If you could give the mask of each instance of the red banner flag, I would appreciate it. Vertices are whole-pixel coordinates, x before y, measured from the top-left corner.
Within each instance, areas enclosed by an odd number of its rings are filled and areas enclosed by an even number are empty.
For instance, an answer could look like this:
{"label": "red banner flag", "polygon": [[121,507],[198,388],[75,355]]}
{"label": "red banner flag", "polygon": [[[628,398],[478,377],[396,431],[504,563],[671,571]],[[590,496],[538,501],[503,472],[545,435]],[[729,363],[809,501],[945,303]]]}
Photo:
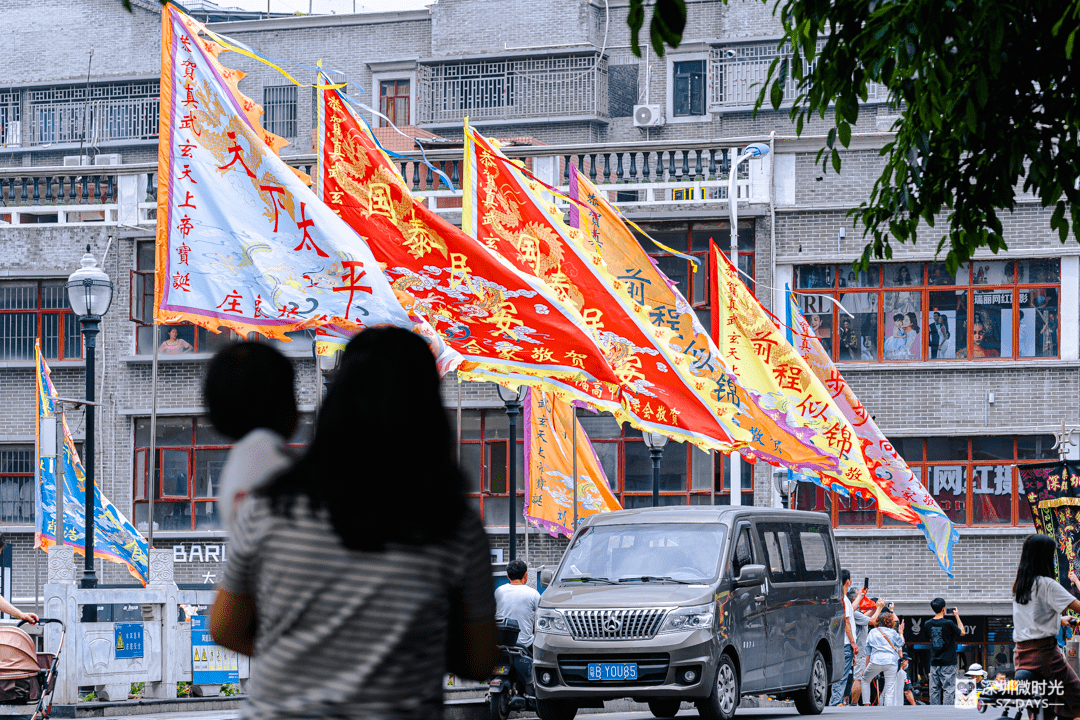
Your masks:
{"label": "red banner flag", "polygon": [[625,415],[635,428],[727,452],[746,443],[732,438],[720,422],[717,412],[733,415],[738,410],[731,402],[715,409],[707,406],[675,366],[697,363],[694,354],[674,352],[663,336],[648,320],[643,302],[625,297],[616,287],[621,284],[578,230],[564,225],[561,212],[541,198],[541,186],[528,180],[520,169],[465,123],[466,147],[462,228],[499,254],[521,272],[531,274],[552,288],[562,303],[581,313],[621,382]]}
{"label": "red banner flag", "polygon": [[324,201],[367,242],[406,310],[425,319],[465,360],[460,369],[465,378],[545,387],[569,398],[581,399],[598,408],[620,414],[618,378],[590,333],[581,315],[558,300],[550,288],[530,274],[517,271],[496,254],[413,198],[390,159],[379,149],[365,124],[353,113],[337,90],[320,91],[319,156],[319,185]]}

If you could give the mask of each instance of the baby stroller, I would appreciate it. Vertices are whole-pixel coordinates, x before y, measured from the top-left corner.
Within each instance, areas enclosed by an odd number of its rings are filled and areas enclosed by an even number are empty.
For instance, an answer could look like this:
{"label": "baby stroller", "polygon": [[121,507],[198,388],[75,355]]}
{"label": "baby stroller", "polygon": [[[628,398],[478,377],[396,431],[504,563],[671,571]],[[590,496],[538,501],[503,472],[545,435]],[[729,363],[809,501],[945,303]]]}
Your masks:
{"label": "baby stroller", "polygon": [[26,621],[19,622],[19,627],[0,627],[0,704],[11,705],[27,705],[35,702],[37,707],[30,720],[44,720],[50,717],[52,706],[51,699],[56,683],[59,654],[62,650],[66,633],[65,625],[60,619],[40,618],[38,624],[59,623],[62,633],[56,653],[37,653],[34,639],[20,628]]}

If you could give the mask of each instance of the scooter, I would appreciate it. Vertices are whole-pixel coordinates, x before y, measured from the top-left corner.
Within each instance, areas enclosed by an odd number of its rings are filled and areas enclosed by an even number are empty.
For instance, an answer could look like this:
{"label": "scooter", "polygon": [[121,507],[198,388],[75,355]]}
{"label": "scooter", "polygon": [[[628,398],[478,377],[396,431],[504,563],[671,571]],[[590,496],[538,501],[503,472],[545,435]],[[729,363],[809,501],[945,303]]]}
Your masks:
{"label": "scooter", "polygon": [[511,619],[497,620],[497,645],[498,653],[492,677],[489,682],[488,696],[489,720],[506,720],[512,710],[536,710],[535,696],[528,694],[532,687],[532,659],[523,648],[516,644],[519,631],[518,623]]}

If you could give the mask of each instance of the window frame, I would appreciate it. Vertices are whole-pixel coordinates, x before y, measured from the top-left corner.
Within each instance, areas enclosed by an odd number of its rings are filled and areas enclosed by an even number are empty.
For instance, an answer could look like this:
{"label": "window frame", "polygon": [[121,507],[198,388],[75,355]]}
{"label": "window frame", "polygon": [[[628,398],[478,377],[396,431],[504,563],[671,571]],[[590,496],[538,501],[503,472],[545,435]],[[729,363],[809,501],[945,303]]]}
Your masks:
{"label": "window frame", "polygon": [[[0,488],[12,483],[17,483],[19,492],[28,486],[33,490],[36,484],[34,465],[36,461],[35,449],[33,444],[1,444],[0,449],[0,461],[15,462],[27,462],[27,468],[26,472],[6,469],[6,462],[0,462]],[[20,500],[16,501],[0,500],[0,526],[17,526],[34,525],[36,518],[36,503],[32,496],[30,500]],[[14,509],[10,514],[6,512],[6,506],[10,503],[19,505],[19,521],[4,519],[15,516]],[[17,458],[4,457],[8,453],[28,453],[27,457]],[[21,511],[28,507],[30,511],[25,514]]]}
{"label": "window frame", "polygon": [[[0,308],[0,316],[9,315],[34,315],[34,341],[41,341],[43,357],[49,361],[83,361],[83,347],[79,321],[71,309],[67,293],[63,286],[66,278],[5,278],[0,281],[0,286],[23,284],[35,286],[35,308]],[[63,295],[64,306],[60,308],[44,308],[44,287],[45,283],[57,283]],[[52,315],[57,315],[56,356],[49,355],[49,347],[43,334],[45,329],[45,317]],[[24,358],[0,357],[0,361],[35,362],[33,344],[31,343],[28,356]],[[73,356],[68,353],[68,343],[69,339],[78,339],[76,343],[78,354]],[[72,337],[67,337],[69,322],[73,324],[74,330]],[[0,349],[6,340],[0,335]]]}
{"label": "window frame", "polygon": [[[928,470],[935,467],[962,467],[964,471],[964,522],[953,521],[957,527],[985,528],[1004,527],[1032,527],[1031,517],[1021,519],[1021,503],[1025,501],[1020,490],[1019,466],[1041,463],[1056,459],[1056,454],[1035,458],[1020,458],[1020,440],[1026,438],[1052,438],[1052,436],[1034,435],[1005,435],[1001,436],[961,436],[944,438],[951,440],[963,439],[966,450],[966,459],[929,460],[928,441],[938,439],[932,436],[902,439],[908,444],[914,441],[920,443],[919,459],[904,459],[933,497]],[[997,523],[974,519],[974,498],[985,493],[975,493],[975,467],[1007,467],[1011,473],[1009,521]],[[833,528],[858,528],[895,526],[904,524],[883,515],[874,500],[864,511],[874,510],[875,522],[844,522],[841,505],[842,498],[835,492],[827,491],[814,483],[800,482],[794,505],[796,509],[828,513]],[[977,459],[974,444],[977,437],[990,437],[1000,442],[1007,440],[1012,444],[1012,458]],[[810,504],[804,501],[806,491],[812,494],[813,500]],[[954,510],[942,506],[948,516]],[[1044,452],[1050,452],[1050,447],[1046,446]]]}
{"label": "window frame", "polygon": [[[382,113],[380,91],[382,82],[393,82],[405,81],[409,82],[409,92],[408,117],[404,123],[396,123],[399,127],[403,125],[411,126],[416,125],[418,93],[418,74],[416,70],[410,71],[399,71],[372,73],[372,96],[378,99],[378,109]],[[372,113],[371,120],[373,127],[384,127],[386,122]]]}
{"label": "window frame", "polygon": [[[796,265],[793,270],[793,284],[798,295],[800,307],[808,316],[806,296],[825,295],[839,302],[854,294],[871,294],[876,296],[875,360],[854,359],[841,359],[839,338],[841,318],[838,309],[828,312],[830,323],[831,358],[837,363],[875,362],[917,363],[980,362],[999,360],[1004,361],[1037,361],[1061,359],[1062,290],[1060,258],[1013,258],[1000,260],[976,260],[965,263],[962,272],[968,274],[965,281],[960,273],[951,284],[934,284],[930,283],[932,267],[942,264],[924,261],[873,263],[868,271],[877,274],[876,284],[868,287],[841,286],[841,274],[851,268],[841,264]],[[995,291],[1012,293],[1011,312],[1010,356],[956,357],[962,349],[956,348],[952,358],[931,358],[928,327],[934,312],[930,299],[934,293],[964,292],[964,355],[973,355],[976,312],[976,294]],[[1057,334],[1054,343],[1057,351],[1055,355],[1022,355],[1020,346],[1021,312],[1027,308],[1021,305],[1021,293],[1053,289],[1056,293]],[[885,301],[886,295],[901,293],[917,293],[919,301],[920,337],[920,357],[916,359],[885,358],[885,342],[886,318]],[[1020,282],[1015,269],[1017,263],[1057,262],[1057,282]],[[1013,282],[989,284],[976,283],[976,265],[987,262],[1013,263]],[[921,266],[921,277],[911,285],[890,284],[889,278],[895,274],[886,270],[906,266]],[[799,273],[824,267],[827,277],[831,271],[831,286],[807,288]],[[955,342],[957,316],[953,321],[952,331]]]}
{"label": "window frame", "polygon": [[[298,87],[292,84],[272,86],[268,85],[263,87],[263,107],[262,125],[265,130],[282,138],[295,139],[299,137],[299,119],[298,115],[299,99]],[[283,113],[284,117],[277,117],[278,113]],[[272,97],[278,93],[283,97]]]}
{"label": "window frame", "polygon": [[[710,59],[710,52],[705,52],[670,54],[667,56],[666,71],[667,86],[666,97],[666,124],[711,122],[712,118],[710,110],[710,104],[712,81],[712,71]],[[675,116],[675,63],[702,61],[703,65],[702,80],[702,115]]]}

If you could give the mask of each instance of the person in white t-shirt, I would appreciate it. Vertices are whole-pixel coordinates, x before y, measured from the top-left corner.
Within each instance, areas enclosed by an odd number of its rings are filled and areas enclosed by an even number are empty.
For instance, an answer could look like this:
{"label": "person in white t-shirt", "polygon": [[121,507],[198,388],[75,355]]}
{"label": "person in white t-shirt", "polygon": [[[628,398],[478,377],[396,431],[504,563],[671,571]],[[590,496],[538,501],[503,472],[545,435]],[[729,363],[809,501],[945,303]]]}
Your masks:
{"label": "person in white t-shirt", "polygon": [[1014,662],[1017,670],[1029,670],[1056,689],[1046,698],[1057,717],[1080,718],[1080,680],[1058,651],[1057,636],[1061,626],[1069,623],[1071,618],[1060,615],[1067,609],[1080,614],[1080,603],[1055,578],[1055,561],[1058,546],[1053,539],[1045,535],[1032,535],[1024,543],[1013,589],[1013,636],[1015,643]]}
{"label": "person in white t-shirt", "polygon": [[512,619],[518,622],[519,632],[517,644],[526,649],[530,656],[534,637],[533,631],[536,611],[540,600],[539,592],[527,584],[528,580],[527,564],[520,560],[514,560],[507,564],[507,575],[509,583],[498,587],[495,592],[496,610],[496,619]]}
{"label": "person in white t-shirt", "polygon": [[852,672],[855,655],[858,653],[858,646],[856,642],[856,629],[854,617],[854,608],[848,597],[848,593],[851,583],[851,575],[847,569],[841,569],[842,593],[845,617],[844,624],[844,662],[845,672],[841,679],[833,684],[830,705],[839,705],[843,704],[847,681]]}
{"label": "person in white t-shirt", "polygon": [[231,345],[216,354],[209,366],[204,384],[204,397],[212,423],[218,432],[235,441],[218,481],[216,511],[223,527],[233,533],[234,507],[250,492],[290,466],[293,459],[286,446],[286,439],[295,431],[298,419],[294,390],[294,370],[290,361],[274,348],[264,343],[241,342]]}

